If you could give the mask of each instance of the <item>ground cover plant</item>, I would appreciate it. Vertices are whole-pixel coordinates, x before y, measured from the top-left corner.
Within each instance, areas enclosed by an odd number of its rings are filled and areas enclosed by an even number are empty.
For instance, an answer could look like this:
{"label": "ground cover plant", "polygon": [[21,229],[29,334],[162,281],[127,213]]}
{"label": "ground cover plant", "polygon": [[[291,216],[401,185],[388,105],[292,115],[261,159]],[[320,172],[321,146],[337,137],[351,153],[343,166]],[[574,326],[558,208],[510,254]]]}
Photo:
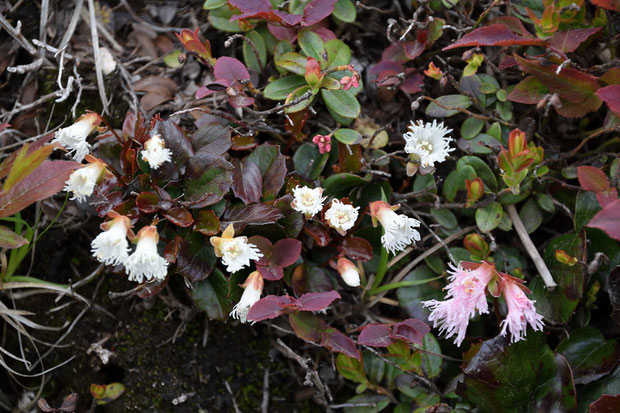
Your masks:
{"label": "ground cover plant", "polygon": [[0,1],[0,87],[7,92],[0,96],[0,248],[0,313],[3,331],[0,343],[0,406],[8,410],[58,412],[86,411],[377,412],[620,412],[620,215],[619,182],[620,112],[619,5],[618,1],[404,1],[300,0],[112,1],[76,0],[74,6],[45,0],[40,3]]}

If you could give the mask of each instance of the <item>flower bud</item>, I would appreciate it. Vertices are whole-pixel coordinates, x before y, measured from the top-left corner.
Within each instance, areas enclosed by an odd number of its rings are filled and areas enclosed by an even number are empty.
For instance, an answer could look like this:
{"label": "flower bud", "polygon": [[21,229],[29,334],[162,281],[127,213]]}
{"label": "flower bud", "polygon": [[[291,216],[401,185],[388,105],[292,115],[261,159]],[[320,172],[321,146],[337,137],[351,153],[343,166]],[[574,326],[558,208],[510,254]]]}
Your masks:
{"label": "flower bud", "polygon": [[468,180],[465,181],[466,185],[467,195],[467,200],[466,204],[469,209],[483,196],[484,192],[484,184],[481,178],[477,178],[472,181]]}
{"label": "flower bud", "polygon": [[436,80],[440,80],[443,75],[442,71],[437,67],[435,66],[433,62],[430,62],[427,70],[423,71],[425,75]]}
{"label": "flower bud", "polygon": [[488,244],[480,235],[476,233],[466,235],[464,239],[463,244],[466,249],[473,255],[482,260],[486,259],[490,253],[490,249]]}
{"label": "flower bud", "polygon": [[339,258],[337,262],[337,268],[339,273],[343,280],[347,285],[352,287],[356,287],[360,285],[360,275],[357,267],[349,260],[345,258]]}

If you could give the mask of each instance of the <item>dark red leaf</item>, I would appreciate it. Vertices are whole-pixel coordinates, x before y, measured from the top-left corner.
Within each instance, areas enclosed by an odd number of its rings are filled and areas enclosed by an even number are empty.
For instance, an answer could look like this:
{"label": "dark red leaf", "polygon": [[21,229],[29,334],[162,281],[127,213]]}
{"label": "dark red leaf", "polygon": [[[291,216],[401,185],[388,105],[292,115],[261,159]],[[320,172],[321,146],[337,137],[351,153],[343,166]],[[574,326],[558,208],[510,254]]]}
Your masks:
{"label": "dark red leaf", "polygon": [[288,296],[283,296],[269,295],[256,302],[248,312],[247,319],[253,321],[263,321],[263,320],[276,318],[281,315],[287,312],[291,312],[297,310],[299,306],[295,298]]}
{"label": "dark red leaf", "polygon": [[618,199],[609,204],[594,216],[587,226],[597,228],[602,230],[608,234],[612,238],[620,241],[620,199]]}
{"label": "dark red leaf", "polygon": [[397,339],[402,339],[406,341],[411,343],[422,344],[422,340],[425,335],[430,331],[430,327],[427,324],[420,320],[411,318],[403,321],[392,326],[393,332],[393,337]]}
{"label": "dark red leaf", "polygon": [[159,209],[159,198],[155,193],[151,192],[141,192],[136,199],[136,205],[141,212],[148,213],[153,213]]}
{"label": "dark red leaf", "polygon": [[282,26],[276,24],[268,23],[268,29],[270,33],[280,41],[287,41],[293,43],[297,38],[297,32],[293,29],[288,27]]}
{"label": "dark red leaf", "polygon": [[223,227],[227,227],[230,223],[234,224],[236,233],[241,233],[247,225],[262,225],[275,223],[279,219],[283,217],[283,214],[277,208],[263,204],[252,204],[247,206],[237,205],[229,207],[224,213],[221,220]]}
{"label": "dark red leaf", "polygon": [[37,401],[37,405],[41,411],[46,412],[56,412],[57,410],[56,408],[52,408],[45,399],[41,398]]}
{"label": "dark red leaf", "polygon": [[172,223],[180,227],[188,227],[192,225],[194,221],[193,217],[190,211],[185,208],[181,207],[174,207],[162,212],[162,215],[168,219]]}
{"label": "dark red leaf", "polygon": [[444,48],[443,51],[460,47],[483,46],[502,46],[525,45],[544,45],[544,41],[534,37],[528,37],[517,35],[507,26],[503,24],[492,24],[492,25],[476,29],[464,36],[453,44]]}
{"label": "dark red leaf", "polygon": [[77,407],[78,394],[76,393],[72,393],[65,398],[60,408],[59,409],[60,411],[69,412],[73,412]]}
{"label": "dark red leaf", "polygon": [[282,266],[276,265],[264,266],[256,264],[256,268],[263,278],[272,281],[276,281],[282,279],[284,275]]}
{"label": "dark red leaf", "polygon": [[322,319],[311,313],[305,312],[299,312],[297,313],[293,313],[289,315],[289,322],[295,333],[298,337],[306,341],[317,343],[321,340],[322,334],[326,328],[326,324]]}
{"label": "dark red leaf", "polygon": [[602,28],[598,27],[597,28],[577,29],[561,32],[557,31],[553,33],[552,37],[547,40],[550,46],[557,51],[562,53],[573,52],[586,40],[592,35],[598,32]]}
{"label": "dark red leaf", "polygon": [[611,395],[603,394],[599,399],[589,405],[589,413],[615,413],[620,412],[620,395]]}
{"label": "dark red leaf", "polygon": [[272,9],[272,6],[269,0],[228,0],[228,4],[239,9],[242,13],[241,15],[233,16],[232,20],[245,19],[253,17],[257,15],[270,13]]}
{"label": "dark red leaf", "polygon": [[193,147],[196,152],[201,152],[205,151],[216,155],[220,155],[226,153],[230,149],[232,144],[231,137],[231,132],[227,125],[227,120],[210,114],[205,114],[195,121],[197,129],[191,136],[191,142]]}
{"label": "dark red leaf", "polygon": [[248,239],[248,242],[257,246],[263,255],[256,263],[262,266],[267,266],[271,264],[271,259],[273,252],[273,246],[271,242],[267,238],[260,236],[253,236]]}
{"label": "dark red leaf", "polygon": [[335,300],[341,298],[340,294],[337,291],[333,290],[332,291],[322,292],[313,292],[302,295],[298,300],[300,310],[305,311],[320,311],[326,308]]}
{"label": "dark red leaf", "polygon": [[377,323],[374,323],[363,326],[358,338],[358,344],[374,347],[387,347],[396,341],[391,336],[391,330],[389,325]]}
{"label": "dark red leaf", "polygon": [[517,84],[512,90],[508,96],[508,99],[515,102],[526,104],[536,104],[543,99],[548,92],[548,90],[544,84],[534,76],[528,76]]}
{"label": "dark red leaf", "polygon": [[331,240],[328,229],[324,225],[317,222],[312,222],[306,224],[303,229],[306,234],[313,238],[317,245],[322,247],[328,245]]}
{"label": "dark red leaf", "polygon": [[620,12],[620,0],[592,0],[592,3],[597,6],[610,10],[618,12]]}
{"label": "dark red leaf", "polygon": [[350,357],[361,361],[361,356],[355,345],[353,340],[336,329],[329,329],[322,333],[322,340],[320,344],[334,352],[340,352]]}
{"label": "dark red leaf", "polygon": [[587,191],[600,192],[604,191],[608,189],[610,185],[609,181],[606,175],[599,169],[595,167],[589,166],[579,166],[577,169],[577,173],[579,182],[582,188]]}
{"label": "dark red leaf", "polygon": [[177,235],[176,234],[175,238],[167,243],[164,249],[164,258],[170,263],[175,263],[180,249],[183,238]]}
{"label": "dark red leaf", "polygon": [[598,89],[595,94],[600,97],[608,106],[610,109],[618,115],[620,115],[620,85],[611,85]]}
{"label": "dark red leaf", "polygon": [[56,160],[52,161],[49,160],[44,162],[38,167],[24,178],[17,183],[7,192],[0,192],[0,217],[7,217],[23,209],[37,201],[50,197],[64,188],[65,184],[72,172],[82,165],[73,161]]}
{"label": "dark red leaf", "polygon": [[273,254],[271,260],[272,264],[278,265],[284,267],[290,266],[296,262],[300,255],[302,246],[300,241],[296,239],[291,238],[287,238],[277,241],[274,245],[273,250]]}
{"label": "dark red leaf", "polygon": [[399,87],[402,91],[409,94],[413,94],[417,93],[421,91],[424,79],[423,75],[419,73],[414,73],[413,75],[407,76],[403,82]]}
{"label": "dark red leaf", "polygon": [[339,248],[341,252],[351,259],[354,260],[369,261],[373,256],[373,249],[371,244],[366,240],[362,238],[356,237],[347,237],[342,243]]}
{"label": "dark red leaf", "polygon": [[157,121],[150,135],[159,134],[165,142],[165,146],[171,150],[173,154],[172,159],[174,163],[180,170],[183,174],[185,163],[194,156],[194,152],[189,137],[185,131],[173,121],[168,120],[164,121]]}
{"label": "dark red leaf", "polygon": [[253,203],[260,202],[263,190],[262,185],[263,183],[260,169],[256,164],[247,158],[246,158],[241,161],[235,158],[230,160],[234,167],[233,172],[233,183],[232,185],[233,193],[247,205]]}
{"label": "dark red leaf", "polygon": [[305,6],[304,11],[303,18],[301,24],[304,26],[310,26],[319,22],[325,18],[332,14],[337,0],[312,0],[309,4]]}

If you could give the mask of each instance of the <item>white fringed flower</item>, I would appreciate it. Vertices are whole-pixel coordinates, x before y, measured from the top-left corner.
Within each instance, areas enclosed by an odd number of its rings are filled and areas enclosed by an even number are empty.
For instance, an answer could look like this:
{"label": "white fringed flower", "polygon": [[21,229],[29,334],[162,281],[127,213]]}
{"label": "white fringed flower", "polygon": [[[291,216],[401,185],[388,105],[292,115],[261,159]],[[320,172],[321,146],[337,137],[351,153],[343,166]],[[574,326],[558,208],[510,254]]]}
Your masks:
{"label": "white fringed flower", "polygon": [[339,234],[344,236],[347,230],[351,229],[354,225],[358,217],[359,213],[358,214],[359,207],[354,207],[349,204],[345,204],[334,198],[330,207],[325,214],[325,218],[330,226],[338,231]]}
{"label": "white fringed flower", "polygon": [[534,305],[535,301],[530,300],[526,295],[520,286],[516,282],[505,278],[504,283],[503,295],[508,308],[508,313],[505,319],[501,323],[502,328],[501,335],[504,336],[508,330],[511,335],[511,342],[516,342],[524,339],[526,334],[528,323],[534,331],[542,331],[544,326],[543,317],[538,314]]}
{"label": "white fringed flower", "polygon": [[302,187],[296,186],[293,190],[294,199],[291,203],[291,207],[296,211],[304,213],[307,219],[312,217],[323,209],[323,203],[327,197],[322,197],[323,188],[316,188],[312,189],[306,186]]}
{"label": "white fringed flower", "polygon": [[384,229],[384,234],[381,239],[383,245],[385,249],[394,254],[398,251],[402,251],[410,244],[421,239],[419,232],[415,228],[420,227],[420,221],[402,214],[398,214],[393,211],[400,206],[391,206],[385,202],[381,201],[375,201],[370,204],[370,215],[374,218],[379,220]]}
{"label": "white fringed flower", "polygon": [[135,281],[140,283],[145,279],[148,281],[153,279],[158,280],[162,280],[166,279],[168,262],[163,257],[158,254],[157,247],[159,237],[156,226],[145,226],[138,232],[137,236],[138,240],[136,248],[133,254],[129,256],[125,262],[125,267],[130,281]]}
{"label": "white fringed flower", "polygon": [[403,135],[406,142],[405,150],[407,153],[417,155],[422,166],[427,167],[434,167],[435,162],[440,163],[444,161],[455,148],[450,148],[451,137],[447,136],[453,130],[446,128],[442,121],[439,125],[435,119],[433,123],[424,123],[418,120],[417,124],[412,121],[408,128],[410,130]]}
{"label": "white fringed flower", "polygon": [[115,217],[110,221],[103,223],[100,227],[105,230],[99,234],[91,243],[91,247],[92,255],[99,261],[107,265],[116,265],[125,263],[128,257],[129,248],[127,238],[127,233],[131,225],[128,217],[113,213]]}
{"label": "white fringed flower", "polygon": [[214,247],[216,256],[221,257],[223,264],[227,267],[226,269],[230,274],[238,271],[245,267],[250,266],[250,260],[259,260],[263,255],[256,245],[247,242],[247,237],[234,237],[234,228],[231,223],[222,234],[222,237],[211,237],[210,242]]}
{"label": "white fringed flower", "polygon": [[238,303],[233,308],[230,314],[231,317],[238,319],[243,323],[247,323],[247,316],[250,309],[256,302],[260,300],[264,284],[263,278],[258,271],[253,271],[248,277],[245,282],[241,285],[244,289],[244,291]]}
{"label": "white fringed flower", "polygon": [[352,287],[356,287],[360,285],[360,276],[358,268],[349,260],[345,258],[339,258],[337,262],[337,268],[339,273],[343,280],[347,285]]}
{"label": "white fringed flower", "polygon": [[141,152],[142,159],[147,162],[148,162],[150,167],[154,170],[159,168],[162,164],[171,160],[172,151],[165,147],[165,143],[163,139],[157,133],[144,143],[144,148]]}
{"label": "white fringed flower", "polygon": [[71,199],[82,202],[93,193],[95,186],[105,170],[105,165],[101,162],[93,162],[78,169],[73,172],[65,184],[64,190],[72,193]]}
{"label": "white fringed flower", "polygon": [[80,163],[90,151],[90,145],[86,140],[89,135],[94,131],[101,121],[101,119],[99,115],[95,113],[88,113],[83,115],[72,125],[68,127],[59,129],[55,134],[55,137],[52,143],[58,143],[67,149],[69,153],[73,153],[73,159]]}

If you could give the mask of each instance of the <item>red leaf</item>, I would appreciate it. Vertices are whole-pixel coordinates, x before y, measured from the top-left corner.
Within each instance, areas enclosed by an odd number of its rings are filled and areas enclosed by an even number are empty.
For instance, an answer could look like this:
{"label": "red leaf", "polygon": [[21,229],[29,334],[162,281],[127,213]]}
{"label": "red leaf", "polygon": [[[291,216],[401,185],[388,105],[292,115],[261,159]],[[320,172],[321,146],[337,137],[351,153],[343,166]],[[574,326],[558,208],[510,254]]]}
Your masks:
{"label": "red leaf", "polygon": [[271,12],[272,8],[271,2],[268,0],[228,0],[229,5],[238,8],[242,13],[241,15],[233,16],[232,20],[246,19],[248,18],[255,17],[262,14],[268,14]]}
{"label": "red leaf", "polygon": [[299,309],[303,311],[320,311],[326,308],[335,300],[341,298],[340,294],[336,290],[325,292],[314,292],[305,294],[300,297],[297,301],[299,305]]}
{"label": "red leaf", "polygon": [[323,320],[311,313],[305,312],[301,312],[297,313],[289,314],[289,322],[295,333],[300,338],[309,342],[320,342],[322,334],[326,329],[326,325]]}
{"label": "red leaf", "polygon": [[611,395],[603,394],[599,399],[589,405],[589,413],[616,413],[620,411],[620,395]]}
{"label": "red leaf", "polygon": [[261,198],[263,190],[262,185],[263,187],[262,177],[260,169],[256,164],[247,158],[246,158],[241,161],[235,158],[230,160],[234,167],[233,172],[233,181],[232,188],[235,195],[243,201],[246,205],[259,202]]}
{"label": "red leaf", "polygon": [[277,208],[260,203],[245,206],[241,205],[235,205],[228,208],[221,219],[223,227],[227,227],[231,223],[235,225],[235,232],[241,233],[247,225],[263,225],[273,223],[284,216]]}
{"label": "red leaf", "polygon": [[618,12],[620,12],[620,0],[592,0],[592,3],[597,6],[610,10]]}
{"label": "red leaf", "polygon": [[618,197],[617,189],[612,187],[605,191],[596,193],[596,196],[598,201],[602,208],[604,208],[609,204],[616,200]]}
{"label": "red leaf", "polygon": [[256,264],[257,271],[266,279],[272,281],[276,281],[282,279],[284,275],[282,266],[276,265],[264,266]]}
{"label": "red leaf", "polygon": [[293,43],[297,38],[297,33],[295,30],[288,27],[278,25],[270,23],[269,22],[267,26],[270,33],[279,40],[283,41],[287,41]]}
{"label": "red leaf", "polygon": [[620,115],[620,85],[612,85],[601,88],[596,91],[596,95],[602,99],[606,103],[610,109],[618,115]]}
{"label": "red leaf", "polygon": [[425,335],[430,331],[430,327],[427,324],[420,320],[410,318],[403,321],[399,323],[393,325],[393,337],[397,339],[402,339],[408,342],[419,344],[422,344],[422,340]]}
{"label": "red leaf", "polygon": [[607,233],[612,238],[620,241],[620,199],[617,199],[608,205],[595,215],[587,226],[600,229]]}
{"label": "red leaf", "polygon": [[574,52],[579,46],[582,43],[592,35],[598,32],[602,28],[598,27],[599,28],[577,29],[571,30],[564,32],[554,32],[551,38],[547,40],[550,46],[560,52]]}
{"label": "red leaf", "polygon": [[340,251],[353,260],[369,261],[373,256],[373,249],[370,243],[366,240],[362,238],[356,237],[347,237],[342,243],[339,248]]}
{"label": "red leaf", "polygon": [[516,34],[507,26],[503,24],[493,24],[489,26],[479,28],[467,34],[453,44],[442,49],[444,51],[459,47],[482,46],[502,46],[525,45],[544,45],[544,41],[534,37],[530,37],[520,36]]}
{"label": "red leaf", "polygon": [[181,207],[173,207],[162,213],[162,215],[168,219],[169,221],[178,226],[183,228],[188,227],[192,225],[194,221],[193,217],[190,211],[185,208]]}
{"label": "red leaf", "polygon": [[600,192],[604,191],[608,189],[610,185],[609,181],[606,175],[599,169],[595,167],[589,166],[579,166],[577,169],[578,179],[580,184],[583,189],[587,191]]}
{"label": "red leaf", "polygon": [[277,241],[274,245],[273,250],[273,254],[271,260],[272,264],[278,265],[284,267],[290,266],[296,262],[300,255],[302,246],[301,241],[293,238],[288,238]]}
{"label": "red leaf", "polygon": [[330,329],[322,333],[322,340],[320,345],[329,349],[333,352],[340,352],[350,357],[361,361],[361,356],[354,343],[353,340],[339,331],[334,329]]}
{"label": "red leaf", "polygon": [[309,4],[305,6],[304,11],[303,18],[301,24],[304,26],[310,26],[319,22],[325,18],[332,14],[337,0],[312,0]]}
{"label": "red leaf", "polygon": [[526,104],[537,104],[548,92],[548,90],[544,84],[534,76],[528,76],[515,86],[508,96],[508,99],[515,102]]}
{"label": "red leaf", "polygon": [[318,246],[322,247],[328,245],[331,239],[329,232],[322,224],[316,222],[312,222],[306,224],[303,229],[305,233],[312,237]]}
{"label": "red leaf", "polygon": [[284,313],[297,310],[299,306],[296,299],[287,295],[288,296],[283,296],[269,295],[256,302],[248,312],[247,319],[253,321],[263,321],[263,320],[276,318]]}
{"label": "red leaf", "polygon": [[359,335],[358,340],[358,344],[363,345],[374,347],[387,347],[396,341],[391,336],[391,332],[389,325],[377,323],[372,323],[374,324],[369,324],[363,327]]}
{"label": "red leaf", "polygon": [[0,131],[2,131],[2,130],[11,126],[9,123],[0,123]]}
{"label": "red leaf", "polygon": [[217,59],[217,61],[214,67],[214,75],[218,81],[227,80],[231,85],[242,80],[249,80],[250,76],[246,66],[240,61],[234,58],[224,56]]}
{"label": "red leaf", "polygon": [[273,252],[273,246],[271,242],[267,238],[260,236],[253,236],[248,239],[248,242],[257,246],[263,255],[256,263],[262,266],[266,266],[270,265],[271,261],[271,257]]}
{"label": "red leaf", "polygon": [[159,199],[155,193],[151,192],[141,192],[136,199],[136,205],[141,212],[148,213],[153,213],[159,209]]}
{"label": "red leaf", "polygon": [[417,93],[421,91],[424,79],[423,75],[419,73],[416,73],[407,77],[404,81],[399,87],[402,91],[409,94],[413,94]]}
{"label": "red leaf", "polygon": [[82,165],[73,161],[56,160],[54,161],[44,161],[44,162],[31,173],[12,187],[10,191],[6,192],[0,192],[0,217],[7,217],[25,208],[35,202],[49,197],[62,190],[65,184],[72,172]]}

